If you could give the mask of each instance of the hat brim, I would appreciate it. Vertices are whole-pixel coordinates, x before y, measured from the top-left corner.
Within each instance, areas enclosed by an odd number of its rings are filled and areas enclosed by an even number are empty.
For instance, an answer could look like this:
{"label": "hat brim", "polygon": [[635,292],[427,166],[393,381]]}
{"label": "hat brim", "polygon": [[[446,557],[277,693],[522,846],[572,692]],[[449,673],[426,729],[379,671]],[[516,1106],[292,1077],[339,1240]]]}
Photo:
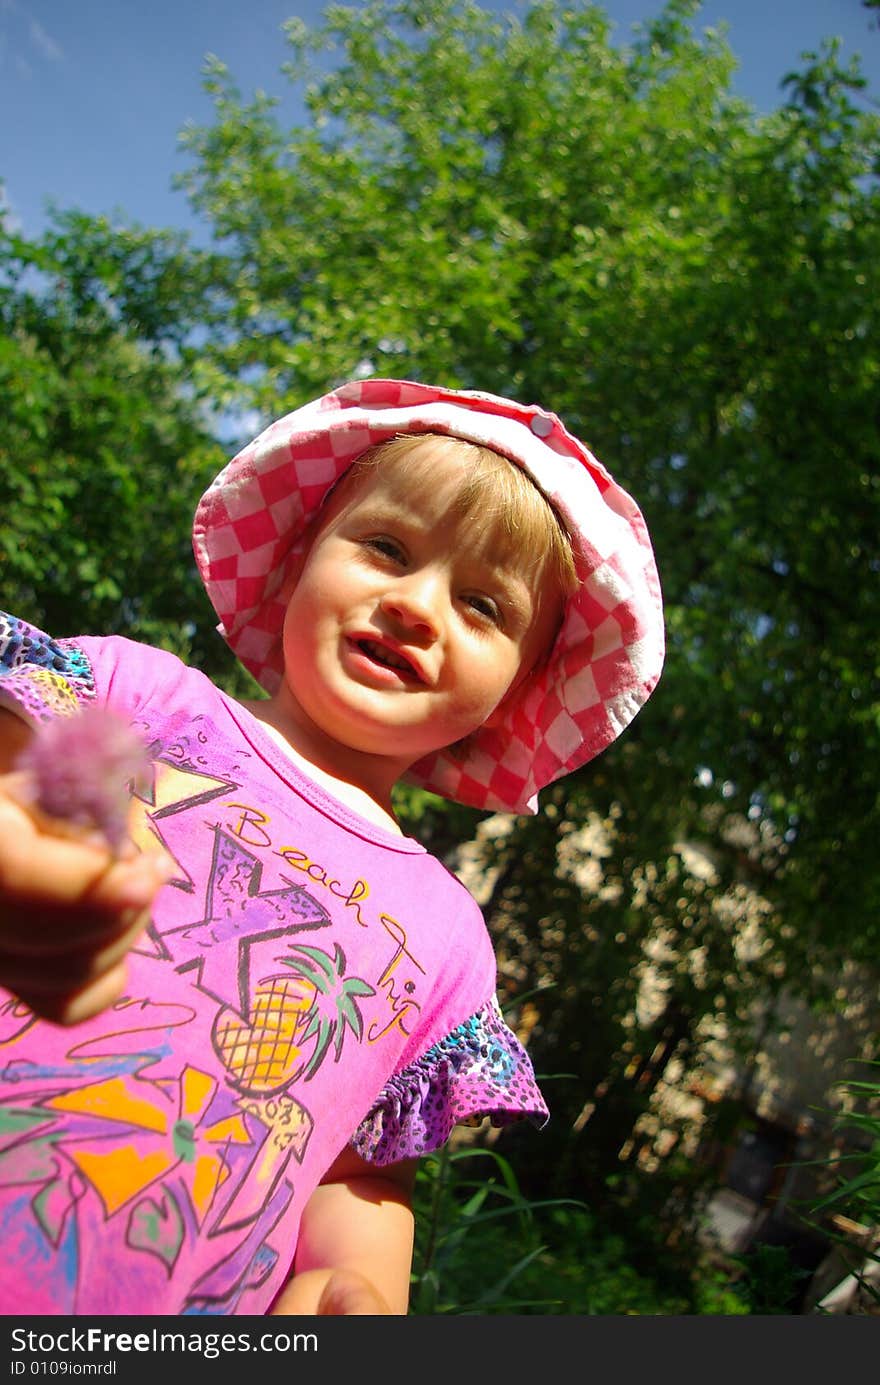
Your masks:
{"label": "hat brim", "polygon": [[554,414],[486,393],[448,390],[405,380],[370,379],[351,382],[271,424],[229,462],[201,498],[194,518],[193,543],[197,566],[219,620],[218,630],[261,686],[273,694],[283,677],[284,584],[310,521],[339,477],[370,447],[395,436],[431,432],[454,436],[491,448],[525,469],[559,512],[573,538],[579,586],[569,600],[550,659],[509,698],[504,719],[469,736],[465,749],[435,751],[413,766],[407,778],[444,797],[480,809],[535,813],[539,790],[594,758],[619,736],[647,700],[659,679],[664,657],[664,629],[659,578],[647,527],[636,503]]}

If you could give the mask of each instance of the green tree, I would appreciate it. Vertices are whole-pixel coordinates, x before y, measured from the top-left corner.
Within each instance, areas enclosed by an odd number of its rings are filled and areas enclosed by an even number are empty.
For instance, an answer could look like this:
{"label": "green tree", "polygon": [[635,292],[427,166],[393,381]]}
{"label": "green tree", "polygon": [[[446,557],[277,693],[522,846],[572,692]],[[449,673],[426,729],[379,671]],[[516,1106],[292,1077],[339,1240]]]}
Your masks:
{"label": "green tree", "polygon": [[[588,1095],[602,1093],[580,1150],[559,1155],[602,1180],[670,1058],[695,1054],[705,1022],[723,1016],[735,1036],[758,997],[785,985],[812,990],[822,961],[877,957],[878,873],[875,840],[878,751],[875,638],[878,621],[878,127],[856,67],[843,68],[833,42],[788,78],[779,110],[763,118],[730,91],[734,59],[721,35],[696,30],[696,0],[674,0],[627,45],[616,46],[601,8],[539,0],[518,20],[447,0],[331,7],[315,31],[290,20],[288,75],[306,95],[307,120],[282,130],[271,97],[244,98],[220,62],[206,72],[216,118],[184,134],[193,165],[183,182],[216,237],[208,340],[192,370],[204,390],[271,415],[359,372],[438,380],[536,399],[559,412],[640,499],[654,537],[667,603],[669,660],[658,692],[616,749],[546,795],[550,813],[498,840],[491,916],[509,943],[512,988],[555,986],[549,999],[538,990],[533,1048],[542,1066],[577,1079],[559,1085],[560,1130],[579,1128]],[[553,871],[581,825],[593,820],[607,830],[596,886]],[[721,893],[756,890],[765,902],[762,948],[744,952],[738,918],[718,906]],[[630,1027],[646,954],[650,951],[667,1006],[642,1032]],[[682,842],[711,846],[718,870],[708,883],[685,870]],[[419,798],[420,829],[442,848],[450,821]]]}
{"label": "green tree", "polygon": [[57,634],[93,631],[153,640],[201,662],[211,657],[209,608],[195,574],[189,538],[193,507],[205,484],[222,463],[223,454],[189,386],[175,349],[191,326],[183,241],[167,233],[114,229],[105,222],[70,213],[59,217],[41,240],[32,243],[7,230],[0,232],[0,498],[4,519],[0,539],[0,577],[5,607]]}

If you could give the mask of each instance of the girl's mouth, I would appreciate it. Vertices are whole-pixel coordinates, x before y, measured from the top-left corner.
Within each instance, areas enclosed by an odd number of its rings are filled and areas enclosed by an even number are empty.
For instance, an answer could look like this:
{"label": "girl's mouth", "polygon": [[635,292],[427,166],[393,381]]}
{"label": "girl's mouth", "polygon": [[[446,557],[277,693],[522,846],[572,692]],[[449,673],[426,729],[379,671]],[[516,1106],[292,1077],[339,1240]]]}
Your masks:
{"label": "girl's mouth", "polygon": [[386,645],[371,639],[365,638],[357,640],[357,646],[368,658],[384,667],[390,668],[416,681],[422,681],[421,675],[413,663],[402,654]]}

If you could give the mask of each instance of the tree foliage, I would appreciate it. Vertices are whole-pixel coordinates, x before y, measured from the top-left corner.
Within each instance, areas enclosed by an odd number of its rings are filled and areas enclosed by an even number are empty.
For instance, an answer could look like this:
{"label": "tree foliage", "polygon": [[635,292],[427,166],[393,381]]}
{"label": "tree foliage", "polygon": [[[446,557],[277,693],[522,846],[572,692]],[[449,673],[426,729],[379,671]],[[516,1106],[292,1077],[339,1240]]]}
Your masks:
{"label": "tree foliage", "polygon": [[200,367],[211,386],[272,414],[360,371],[439,380],[542,400],[587,439],[641,500],[654,536],[667,599],[670,654],[663,687],[638,726],[639,782],[650,800],[685,804],[674,831],[697,830],[709,804],[749,816],[777,843],[772,878],[788,882],[787,907],[818,936],[860,932],[877,902],[877,876],[869,839],[877,760],[876,673],[865,637],[878,620],[876,447],[878,254],[877,121],[858,107],[859,73],[840,68],[833,44],[788,82],[788,101],[763,120],[730,93],[733,59],[721,37],[693,32],[697,4],[676,0],[628,48],[612,45],[607,18],[594,6],[531,5],[521,23],[466,4],[404,2],[331,9],[316,33],[290,21],[291,77],[305,84],[309,121],[282,132],[267,96],[245,102],[219,64],[206,76],[217,118],[185,136],[195,165],[184,181],[223,249],[212,281],[214,336]]}
{"label": "tree foliage", "polygon": [[[283,131],[268,96],[245,100],[219,63],[206,74],[216,118],[184,136],[193,162],[184,183],[216,235],[209,343],[196,368],[206,389],[272,414],[357,373],[392,374],[508,393],[555,409],[639,498],[654,537],[667,605],[669,657],[661,687],[617,748],[546,795],[550,813],[495,842],[498,881],[490,904],[515,987],[540,987],[533,1044],[545,1067],[577,1078],[559,1087],[565,1129],[578,1121],[586,1093],[604,1092],[588,1131],[594,1149],[607,1115],[606,1159],[633,1123],[671,1056],[694,1056],[707,1022],[741,1029],[758,994],[814,985],[820,960],[876,956],[878,938],[876,629],[878,625],[878,127],[856,67],[843,68],[833,42],[788,77],[779,110],[763,118],[731,93],[733,58],[720,34],[696,30],[697,3],[675,0],[628,45],[615,45],[601,8],[539,0],[518,20],[446,0],[331,7],[317,31],[290,21],[288,75],[306,95],[308,120]],[[597,888],[553,870],[586,821],[603,825],[607,841]],[[630,1031],[648,951],[665,1002],[653,1027]],[[756,893],[764,903],[761,947],[742,949],[743,911],[718,906]],[[682,843],[704,842],[716,866],[712,881],[684,868]],[[429,810],[421,825],[442,843],[446,824]]]}
{"label": "tree foliage", "polygon": [[195,576],[189,536],[194,502],[224,457],[187,389],[179,363],[170,354],[185,319],[184,248],[171,234],[119,230],[76,214],[67,214],[36,244],[9,232],[0,233],[0,498],[4,519],[0,539],[0,570],[4,606],[58,635],[97,630],[157,641],[200,662],[211,656],[205,636],[208,607]]}

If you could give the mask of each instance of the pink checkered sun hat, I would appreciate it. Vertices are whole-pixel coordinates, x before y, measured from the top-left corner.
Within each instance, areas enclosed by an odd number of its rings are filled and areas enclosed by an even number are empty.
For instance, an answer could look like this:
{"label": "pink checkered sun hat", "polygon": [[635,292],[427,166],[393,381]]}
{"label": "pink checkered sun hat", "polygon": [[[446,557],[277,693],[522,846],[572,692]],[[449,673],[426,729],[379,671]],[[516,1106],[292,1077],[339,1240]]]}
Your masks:
{"label": "pink checkered sun hat", "polygon": [[551,657],[516,691],[503,722],[472,734],[466,752],[441,750],[414,764],[407,778],[444,797],[482,809],[535,813],[539,790],[598,755],[626,728],[655,688],[664,658],[664,632],[660,586],[648,530],[635,502],[553,413],[486,393],[445,389],[403,380],[367,379],[351,382],[275,421],[233,458],[205,492],[196,509],[193,538],[196,561],[210,599],[220,619],[218,629],[238,657],[268,693],[276,691],[283,673],[281,635],[285,606],[280,590],[308,523],[339,476],[370,446],[400,435],[430,432],[455,436],[493,449],[524,468],[557,509],[573,538],[580,585],[570,598]]}

